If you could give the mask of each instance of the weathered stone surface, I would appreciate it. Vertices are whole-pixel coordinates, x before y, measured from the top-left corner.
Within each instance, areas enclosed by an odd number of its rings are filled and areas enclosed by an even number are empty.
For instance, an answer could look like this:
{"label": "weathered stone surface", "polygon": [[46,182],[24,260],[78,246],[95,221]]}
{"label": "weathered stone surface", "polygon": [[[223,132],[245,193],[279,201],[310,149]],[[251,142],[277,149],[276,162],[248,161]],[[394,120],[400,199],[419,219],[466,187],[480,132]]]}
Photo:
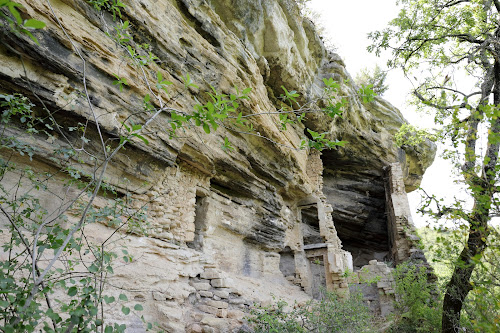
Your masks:
{"label": "weathered stone surface", "polygon": [[[340,57],[325,49],[311,22],[301,18],[293,0],[196,0],[124,1],[123,20],[129,20],[135,42],[150,44],[152,53],[160,59],[144,73],[154,83],[157,71],[173,83],[164,99],[167,106],[189,113],[197,100],[206,101],[212,86],[219,92],[230,94],[237,87],[251,87],[250,99],[241,102],[241,111],[246,115],[275,112],[282,86],[301,93],[300,102],[317,100],[323,92],[322,79],[332,77],[341,83],[339,94],[350,97],[344,117],[333,120],[321,114],[308,114],[305,125],[316,131],[328,133],[328,138],[350,141],[346,147],[322,153],[289,149],[299,146],[305,130],[302,125],[291,126],[283,132],[277,115],[267,114],[251,117],[254,128],[268,140],[221,127],[216,133],[208,135],[199,127],[187,127],[182,136],[173,139],[163,130],[169,126],[170,114],[166,112],[149,125],[147,135],[148,145],[138,139],[127,143],[126,151],[116,155],[105,174],[106,182],[117,187],[119,193],[131,192],[132,208],[146,207],[150,226],[147,238],[131,235],[120,241],[136,259],[117,266],[111,279],[112,293],[124,292],[139,299],[146,309],[145,316],[169,332],[225,332],[231,327],[239,327],[245,310],[253,303],[271,304],[271,294],[290,303],[308,301],[317,283],[311,267],[325,271],[325,283],[329,289],[344,293],[347,287],[343,271],[389,256],[399,260],[420,255],[401,228],[411,225],[403,192],[416,186],[434,155],[435,147],[428,142],[418,147],[401,149],[394,146],[393,135],[404,121],[400,112],[381,98],[364,105],[360,100]],[[23,93],[35,103],[43,102],[65,128],[79,122],[88,124],[86,135],[91,141],[85,150],[101,159],[96,118],[104,140],[117,140],[122,133],[122,122],[130,117],[143,123],[147,114],[141,113],[144,96],[150,93],[140,72],[127,63],[126,53],[105,34],[116,25],[106,11],[99,13],[85,0],[59,0],[43,1],[18,0],[26,7],[23,15],[45,21],[48,27],[35,33],[41,45],[30,43],[26,37],[15,35],[4,25],[0,27],[0,93]],[[16,156],[12,158],[20,167],[29,165],[42,172],[56,172],[62,161],[53,159],[52,149],[56,146],[67,148],[82,141],[78,133],[64,129],[51,141],[42,133],[29,137],[20,129],[7,131],[37,150],[32,159]],[[51,185],[51,192],[41,196],[41,203],[53,212],[59,209],[63,195],[76,196],[78,191],[64,188],[64,176],[57,176]],[[101,224],[90,224],[85,231],[90,241],[100,245],[114,230]],[[111,321],[136,323],[121,315],[118,308],[105,314]],[[6,189],[12,187],[18,178],[15,170],[1,180]],[[182,78],[187,72],[199,87],[186,90]],[[114,84],[115,74],[127,79],[128,85],[123,92]],[[398,162],[403,168],[388,177],[384,168]],[[94,208],[110,206],[109,198],[98,196]],[[226,136],[236,149],[227,152],[220,147]],[[83,172],[91,173],[94,161],[88,159],[80,167]],[[0,242],[8,242],[8,233],[0,233]],[[89,91],[89,102],[81,97],[81,91]],[[385,313],[385,300],[379,300],[381,311]],[[381,286],[386,296],[393,291]],[[74,218],[80,212],[75,209],[70,212]],[[386,274],[377,264],[371,267]],[[88,102],[97,117],[91,116]]]}

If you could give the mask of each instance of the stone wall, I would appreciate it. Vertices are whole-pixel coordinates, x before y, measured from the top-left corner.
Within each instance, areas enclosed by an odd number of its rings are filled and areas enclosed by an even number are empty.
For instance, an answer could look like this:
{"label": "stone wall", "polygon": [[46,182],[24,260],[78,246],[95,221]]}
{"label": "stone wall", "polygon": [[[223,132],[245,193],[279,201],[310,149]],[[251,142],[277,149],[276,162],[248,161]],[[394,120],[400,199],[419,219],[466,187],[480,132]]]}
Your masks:
{"label": "stone wall", "polygon": [[[416,186],[432,159],[436,148],[428,142],[413,150],[404,151],[394,146],[393,135],[405,120],[399,111],[381,98],[365,104],[356,95],[357,89],[339,56],[325,49],[311,22],[301,17],[293,0],[230,0],[124,1],[123,18],[131,22],[135,41],[151,44],[151,50],[159,59],[145,76],[153,80],[157,71],[173,83],[164,99],[169,107],[189,113],[196,101],[205,99],[212,86],[219,92],[231,94],[235,86],[252,88],[249,99],[241,102],[241,108],[251,119],[260,136],[243,134],[223,127],[209,135],[197,127],[186,127],[182,135],[173,138],[165,130],[171,118],[169,113],[161,114],[144,135],[150,144],[135,139],[126,144],[126,150],[115,156],[105,175],[105,182],[117,188],[119,195],[131,194],[130,208],[145,208],[148,228],[146,235],[117,233],[106,223],[89,224],[84,228],[89,241],[98,244],[110,236],[116,237],[116,245],[126,246],[133,259],[119,262],[109,284],[111,294],[127,293],[130,302],[143,304],[145,319],[158,322],[161,328],[169,332],[231,332],[243,325],[245,313],[254,303],[270,304],[273,295],[291,303],[303,303],[318,295],[319,284],[346,296],[349,290],[345,272],[368,264],[372,260],[393,259],[399,262],[411,255],[413,247],[407,240],[406,228],[411,225],[404,189]],[[37,105],[37,112],[43,112],[42,102],[64,128],[87,122],[86,136],[92,139],[86,150],[99,158],[98,131],[107,140],[117,140],[124,120],[132,117],[144,121],[136,112],[148,90],[138,72],[127,63],[126,53],[107,34],[115,25],[109,13],[97,11],[84,0],[18,1],[24,5],[23,15],[45,21],[48,27],[34,33],[41,44],[35,45],[27,37],[14,34],[5,26],[0,27],[0,93],[23,93]],[[318,100],[323,90],[322,79],[331,77],[340,82],[340,95],[351,96],[343,118],[331,119],[322,114],[309,114],[304,123],[313,130],[328,133],[328,138],[348,140],[347,146],[323,153],[296,149],[305,135],[303,125],[290,126],[284,131],[274,111],[278,108],[282,85],[301,93],[300,102]],[[20,125],[7,131],[35,149],[34,157],[12,156],[19,168],[1,179],[3,186],[14,186],[23,168],[27,166],[56,174],[63,162],[52,154],[53,147],[66,147],[82,142],[79,134],[64,130],[48,139],[43,133],[27,136]],[[40,192],[42,203],[53,213],[77,196],[78,190],[64,185],[64,175],[58,175],[50,185],[50,193]],[[123,316],[118,307],[105,308],[107,320],[129,324],[130,332],[143,332],[139,315]],[[186,90],[181,78],[187,72],[199,87]],[[116,72],[130,83],[123,92],[114,84]],[[77,167],[90,174],[95,161],[86,158]],[[103,193],[95,201],[96,208],[113,204]],[[236,149],[223,150],[221,144],[227,136]],[[80,210],[73,209],[68,223],[75,223]],[[0,240],[7,243],[9,234],[1,233]],[[5,230],[7,222],[2,215],[1,224]],[[81,98],[84,91],[88,91],[89,99]],[[96,116],[91,116],[89,101]],[[9,256],[2,252],[0,256],[4,260]],[[0,151],[3,158],[10,152]]]}

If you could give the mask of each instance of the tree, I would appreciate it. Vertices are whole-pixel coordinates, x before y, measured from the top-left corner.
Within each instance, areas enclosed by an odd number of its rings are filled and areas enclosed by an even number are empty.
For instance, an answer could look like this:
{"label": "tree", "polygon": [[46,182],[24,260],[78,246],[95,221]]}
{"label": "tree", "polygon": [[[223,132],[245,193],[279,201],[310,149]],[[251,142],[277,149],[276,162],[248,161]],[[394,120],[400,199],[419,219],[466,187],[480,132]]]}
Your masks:
{"label": "tree", "polygon": [[[455,332],[459,326],[465,299],[474,286],[469,282],[476,267],[480,263],[488,244],[491,217],[499,214],[498,184],[500,167],[498,160],[500,139],[500,0],[401,0],[402,7],[398,17],[391,21],[387,29],[369,34],[374,43],[368,49],[378,54],[383,50],[391,49],[394,57],[387,64],[393,68],[402,68],[407,76],[419,75],[421,79],[413,93],[420,105],[435,109],[435,123],[443,127],[442,138],[449,143],[446,153],[453,161],[472,203],[471,207],[459,201],[445,205],[435,197],[430,196],[424,209],[436,217],[460,220],[467,230],[466,241],[454,264],[452,276],[447,284],[443,304],[442,331],[446,333]],[[419,66],[425,69],[418,73]]]}
{"label": "tree", "polygon": [[355,81],[358,85],[362,85],[366,86],[371,85],[374,92],[378,95],[382,96],[389,88],[385,83],[386,78],[387,76],[387,72],[383,71],[377,64],[372,70],[365,68],[360,71],[356,76]]}

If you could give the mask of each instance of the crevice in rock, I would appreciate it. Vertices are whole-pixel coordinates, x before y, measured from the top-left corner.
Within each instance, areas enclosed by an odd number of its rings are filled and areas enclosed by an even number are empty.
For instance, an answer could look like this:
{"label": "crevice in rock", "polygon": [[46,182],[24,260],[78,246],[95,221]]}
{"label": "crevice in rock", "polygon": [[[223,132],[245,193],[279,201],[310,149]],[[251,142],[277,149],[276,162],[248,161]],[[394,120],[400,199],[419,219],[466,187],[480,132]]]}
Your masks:
{"label": "crevice in rock", "polygon": [[208,31],[204,28],[202,23],[194,16],[190,13],[188,8],[184,2],[180,0],[177,0],[176,2],[179,9],[185,20],[192,25],[195,30],[208,42],[216,48],[220,47],[221,45],[217,39]]}
{"label": "crevice in rock", "polygon": [[195,223],[194,240],[186,243],[188,247],[194,249],[198,251],[203,251],[203,245],[204,235],[206,230],[207,220],[207,205],[206,198],[202,193],[197,193],[195,200],[195,218],[194,225]]}

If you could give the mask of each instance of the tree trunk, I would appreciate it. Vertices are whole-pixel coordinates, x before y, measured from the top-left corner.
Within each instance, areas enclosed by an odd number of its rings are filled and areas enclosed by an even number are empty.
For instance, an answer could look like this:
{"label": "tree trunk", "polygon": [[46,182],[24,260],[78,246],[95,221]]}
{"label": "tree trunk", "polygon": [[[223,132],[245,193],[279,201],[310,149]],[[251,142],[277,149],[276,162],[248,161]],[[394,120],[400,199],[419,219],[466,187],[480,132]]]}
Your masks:
{"label": "tree trunk", "polygon": [[[495,169],[498,159],[498,155],[500,144],[496,143],[492,144],[488,143],[483,166],[482,172],[480,177],[476,176],[469,180],[470,185],[480,185],[482,189],[478,193],[474,193],[474,205],[473,210],[468,220],[470,225],[467,242],[455,264],[453,274],[446,287],[446,291],[443,304],[442,325],[442,333],[454,333],[459,332],[461,312],[463,305],[465,299],[472,288],[470,279],[477,262],[485,251],[487,244],[489,213],[494,191],[494,186],[497,173]],[[495,106],[500,106],[500,65],[498,57],[494,62],[493,79],[493,96]],[[498,119],[491,124],[490,131],[493,133],[500,133],[500,119]],[[497,29],[496,34],[497,40],[500,36],[500,29]],[[473,172],[472,168],[463,172]],[[500,47],[496,46],[496,51],[500,51]],[[472,167],[476,163],[472,163]]]}
{"label": "tree trunk", "polygon": [[485,219],[486,225],[482,223],[473,222],[469,230],[469,238],[456,263],[454,271],[452,276],[446,287],[446,291],[443,304],[442,329],[442,333],[453,333],[458,332],[461,311],[466,297],[472,288],[470,282],[470,278],[476,265],[473,259],[474,257],[483,253],[486,247],[486,239],[484,235],[487,225],[487,219]]}

